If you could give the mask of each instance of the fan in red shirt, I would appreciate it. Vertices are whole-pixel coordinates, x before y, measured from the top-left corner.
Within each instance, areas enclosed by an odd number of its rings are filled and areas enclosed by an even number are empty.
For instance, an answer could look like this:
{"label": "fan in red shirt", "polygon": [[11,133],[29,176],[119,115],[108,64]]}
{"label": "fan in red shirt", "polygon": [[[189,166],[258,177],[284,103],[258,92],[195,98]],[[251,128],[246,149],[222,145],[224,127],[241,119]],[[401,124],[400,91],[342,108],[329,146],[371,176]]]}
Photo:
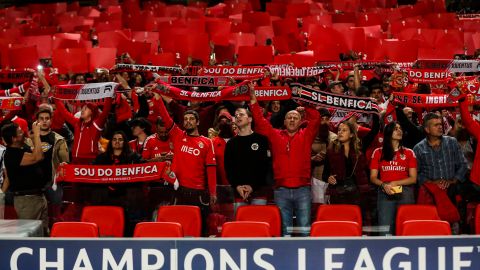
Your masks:
{"label": "fan in red shirt", "polygon": [[172,161],[173,157],[173,144],[170,139],[164,121],[160,118],[158,118],[156,124],[156,133],[153,134],[146,139],[143,145],[142,157],[149,162],[168,161]]}
{"label": "fan in red shirt", "polygon": [[129,125],[132,131],[132,135],[136,138],[130,141],[129,142],[130,148],[141,156],[143,152],[147,138],[151,132],[151,127],[150,123],[144,118],[140,117],[133,120],[129,123]]}
{"label": "fan in red shirt", "polygon": [[172,164],[172,170],[175,174],[179,182],[180,186],[175,195],[175,199],[174,204],[180,204],[195,205],[200,207],[202,214],[203,231],[206,232],[206,222],[209,212],[209,201],[211,206],[216,203],[216,161],[212,143],[210,139],[199,135],[198,129],[199,121],[199,116],[197,112],[191,110],[184,112],[183,126],[185,130],[183,131],[175,124],[166,109],[164,104],[160,102],[160,115],[164,121],[174,146],[174,151],[175,157]]}
{"label": "fan in red shirt", "polygon": [[229,185],[226,174],[225,170],[224,161],[224,156],[226,144],[230,138],[232,138],[234,135],[232,127],[232,116],[227,112],[222,112],[219,116],[219,122],[218,126],[219,132],[218,136],[212,139],[213,146],[214,148],[217,165],[217,183],[220,185]]}
{"label": "fan in red shirt", "polygon": [[402,142],[403,132],[401,126],[396,122],[392,122],[384,127],[384,136],[383,147],[378,148],[373,152],[370,167],[370,181],[379,187],[377,195],[377,199],[378,219],[379,225],[389,225],[390,233],[394,232],[395,218],[398,205],[405,204],[415,204],[414,193],[414,186],[417,176],[417,161],[413,150],[402,146]]}

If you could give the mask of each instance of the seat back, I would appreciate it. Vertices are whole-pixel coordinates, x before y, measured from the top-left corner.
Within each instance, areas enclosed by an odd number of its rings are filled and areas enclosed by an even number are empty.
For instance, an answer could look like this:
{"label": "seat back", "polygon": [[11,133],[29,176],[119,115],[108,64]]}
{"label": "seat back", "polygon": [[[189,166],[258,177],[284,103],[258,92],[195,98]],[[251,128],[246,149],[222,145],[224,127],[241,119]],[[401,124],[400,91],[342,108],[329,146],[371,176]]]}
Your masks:
{"label": "seat back", "polygon": [[243,221],[236,221],[232,222],[227,222],[223,224],[222,230],[221,237],[271,237],[270,229],[270,225],[265,222]]}
{"label": "seat back", "polygon": [[445,221],[437,220],[408,220],[403,223],[401,235],[404,236],[424,236],[445,235],[451,235],[451,228],[449,223]]}
{"label": "seat back", "polygon": [[480,204],[478,204],[476,208],[475,215],[475,234],[480,234]]}
{"label": "seat back", "polygon": [[353,236],[362,236],[362,230],[360,226],[357,222],[349,221],[317,221],[312,224],[311,229],[310,236],[315,237],[332,237]]}
{"label": "seat back", "polygon": [[142,222],[137,224],[136,224],[133,237],[183,237],[183,231],[181,223],[171,222]]}
{"label": "seat back", "polygon": [[250,221],[265,222],[269,224],[270,228],[270,232],[271,236],[277,237],[281,236],[281,217],[279,208],[275,205],[246,205],[238,208],[236,214],[235,221]]}
{"label": "seat back", "polygon": [[180,205],[171,205],[167,206],[161,206],[158,210],[156,222],[176,222],[181,224],[185,236],[196,237],[200,237],[202,228],[202,221],[200,208],[198,206]]}
{"label": "seat back", "polygon": [[358,205],[340,204],[334,205],[320,205],[317,210],[316,221],[350,221],[358,223],[359,226],[362,227],[362,217],[360,208]]}
{"label": "seat back", "polygon": [[99,237],[99,229],[95,223],[83,222],[57,222],[53,224],[51,232],[49,237]]}
{"label": "seat back", "polygon": [[411,204],[409,205],[400,205],[397,210],[396,221],[395,223],[396,227],[396,235],[400,235],[403,229],[403,222],[410,220],[440,220],[436,207],[432,205],[421,205]]}
{"label": "seat back", "polygon": [[98,226],[99,230],[100,236],[113,237],[123,237],[124,231],[124,211],[122,207],[114,206],[85,206],[82,211],[81,221],[94,223]]}

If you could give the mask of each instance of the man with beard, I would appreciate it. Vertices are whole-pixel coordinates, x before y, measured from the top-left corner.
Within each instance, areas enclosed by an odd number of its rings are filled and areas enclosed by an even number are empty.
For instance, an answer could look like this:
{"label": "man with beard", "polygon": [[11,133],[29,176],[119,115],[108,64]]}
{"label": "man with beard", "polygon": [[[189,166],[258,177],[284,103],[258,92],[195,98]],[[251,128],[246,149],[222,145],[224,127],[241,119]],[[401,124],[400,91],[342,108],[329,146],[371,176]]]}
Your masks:
{"label": "man with beard", "polygon": [[156,133],[150,136],[145,140],[142,155],[143,159],[149,162],[166,161],[173,161],[173,144],[170,139],[164,122],[162,118],[158,118],[156,122]]}
{"label": "man with beard", "polygon": [[52,109],[47,105],[42,105],[43,107],[37,112],[36,117],[40,127],[40,133],[41,145],[44,157],[40,164],[47,180],[49,181],[46,194],[52,210],[52,215],[54,218],[60,216],[63,193],[63,190],[61,184],[52,189],[53,178],[55,177],[58,166],[62,163],[69,162],[69,154],[66,142],[62,136],[51,130]]}
{"label": "man with beard", "polygon": [[217,199],[216,192],[216,163],[214,150],[211,140],[203,136],[199,135],[198,128],[200,123],[199,118],[199,114],[195,111],[189,110],[184,113],[183,122],[184,131],[181,130],[173,121],[166,109],[164,104],[160,103],[160,114],[174,147],[175,160],[174,158],[171,168],[176,176],[180,186],[176,192],[175,199],[173,204],[179,204],[194,205],[200,207],[202,215],[203,232],[206,233],[206,221],[210,211],[209,206],[215,204]]}
{"label": "man with beard", "polygon": [[271,171],[270,153],[268,139],[264,136],[252,131],[252,113],[244,108],[238,108],[235,113],[235,122],[238,128],[238,134],[227,142],[225,150],[225,168],[227,178],[234,191],[234,211],[240,206],[250,204],[263,205],[267,204],[267,196],[271,188],[267,183],[268,175]]}
{"label": "man with beard", "polygon": [[217,184],[222,185],[227,185],[229,184],[226,176],[224,164],[224,154],[226,145],[229,140],[234,136],[232,126],[232,116],[226,111],[220,113],[218,119],[218,124],[217,128],[219,131],[218,136],[212,139],[217,165]]}
{"label": "man with beard", "polygon": [[[329,130],[329,122],[331,114],[328,109],[322,108],[320,110],[321,122],[318,134],[315,139],[312,145],[311,159],[312,167],[312,202],[314,203],[314,207],[326,202],[324,197],[327,185],[327,183],[321,181],[324,167],[324,162],[326,155],[328,145],[336,139],[337,135]],[[316,213],[315,209],[311,213]]]}

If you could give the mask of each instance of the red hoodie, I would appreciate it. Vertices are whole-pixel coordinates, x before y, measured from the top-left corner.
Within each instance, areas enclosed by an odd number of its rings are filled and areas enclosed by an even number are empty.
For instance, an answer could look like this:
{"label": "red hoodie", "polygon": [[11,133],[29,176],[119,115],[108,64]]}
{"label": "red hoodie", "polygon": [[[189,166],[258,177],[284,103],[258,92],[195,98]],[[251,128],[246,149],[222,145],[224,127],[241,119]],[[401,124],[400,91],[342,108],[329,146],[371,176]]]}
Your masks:
{"label": "red hoodie", "polygon": [[[464,100],[460,102],[460,108],[461,118],[463,122],[463,126],[467,129],[469,133],[475,137],[479,142],[480,138],[480,124],[472,118],[468,110],[468,106],[469,106],[468,102]],[[480,185],[480,150],[477,149],[473,163],[470,175],[470,179],[474,184]]]}
{"label": "red hoodie", "polygon": [[74,143],[72,151],[72,163],[77,164],[89,164],[94,160],[98,153],[98,142],[112,104],[112,98],[107,98],[105,102],[103,111],[96,118],[95,111],[92,116],[92,121],[86,123],[77,118],[66,109],[63,103],[58,100],[55,100],[56,108],[66,121],[74,127]]}
{"label": "red hoodie", "polygon": [[255,125],[255,131],[267,137],[271,145],[272,152],[274,176],[277,187],[295,188],[310,185],[311,169],[311,146],[314,140],[320,125],[320,113],[314,109],[306,107],[306,111],[308,115],[307,119],[309,120],[307,127],[301,129],[293,136],[289,136],[286,130],[282,130],[274,129],[268,121],[263,116],[263,111],[257,103],[251,105]]}

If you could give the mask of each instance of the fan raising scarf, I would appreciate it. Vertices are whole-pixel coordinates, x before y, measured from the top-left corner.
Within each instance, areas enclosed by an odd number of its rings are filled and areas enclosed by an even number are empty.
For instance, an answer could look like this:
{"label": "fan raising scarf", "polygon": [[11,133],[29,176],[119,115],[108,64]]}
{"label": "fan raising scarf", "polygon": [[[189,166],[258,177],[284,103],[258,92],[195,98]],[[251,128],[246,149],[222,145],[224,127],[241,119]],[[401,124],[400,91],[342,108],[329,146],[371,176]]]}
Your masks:
{"label": "fan raising scarf", "polygon": [[357,97],[335,94],[314,89],[298,83],[294,83],[290,85],[292,90],[292,98],[296,101],[300,101],[309,103],[315,105],[332,108],[338,109],[346,111],[350,111],[362,113],[379,113],[379,108],[377,103],[370,98]]}
{"label": "fan raising scarf", "polygon": [[[249,89],[249,81],[245,81],[235,86],[226,87],[221,90],[204,92],[191,91],[180,89],[165,83],[161,79],[157,79],[155,89],[153,90],[159,94],[167,96],[177,100],[199,101],[203,102],[210,101],[218,102],[223,100],[238,101],[245,101],[250,100]],[[290,87],[286,86],[279,87],[275,86],[269,86],[267,87],[255,87],[255,92],[258,100],[285,100],[290,99],[291,95]]]}
{"label": "fan raising scarf", "polygon": [[183,69],[178,67],[162,66],[143,65],[127,64],[117,64],[113,70],[119,72],[123,71],[144,72],[157,72],[176,73],[182,73]]}
{"label": "fan raising scarf", "polygon": [[0,70],[0,83],[16,83],[14,84],[22,83],[28,81],[30,81],[33,75],[33,73],[29,71],[22,71],[4,70]]}
{"label": "fan raising scarf", "polygon": [[61,85],[56,86],[54,97],[58,99],[64,100],[81,101],[86,101],[99,100],[113,96],[118,85],[117,83],[108,82],[106,83],[77,84]]}

